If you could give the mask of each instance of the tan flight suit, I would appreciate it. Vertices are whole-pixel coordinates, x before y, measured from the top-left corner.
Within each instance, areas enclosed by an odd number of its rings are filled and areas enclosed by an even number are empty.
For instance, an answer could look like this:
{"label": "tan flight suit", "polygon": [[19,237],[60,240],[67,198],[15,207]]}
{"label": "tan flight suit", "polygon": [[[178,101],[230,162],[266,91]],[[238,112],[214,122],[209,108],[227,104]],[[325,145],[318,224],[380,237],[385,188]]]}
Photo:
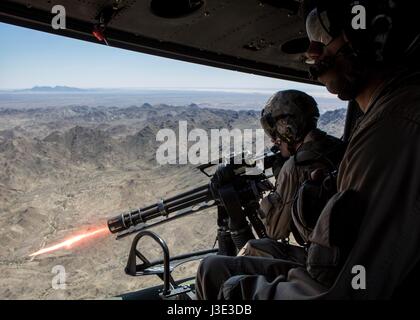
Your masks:
{"label": "tan flight suit", "polygon": [[[305,181],[310,179],[310,175],[314,170],[322,168],[326,170],[326,165],[313,159],[321,154],[326,154],[327,158],[333,153],[342,152],[338,149],[342,144],[341,140],[328,135],[324,132],[318,129],[314,129],[305,136],[303,143],[297,151],[297,157],[293,156],[286,161],[280,171],[276,181],[276,190],[268,195],[262,200],[260,205],[262,213],[265,215],[264,223],[267,231],[268,237],[275,240],[285,240],[287,242],[291,232],[291,226],[292,220],[291,216],[292,206],[299,188]],[[250,240],[240,251],[238,255],[275,257],[279,255],[270,249],[264,250],[259,240]],[[300,159],[303,152],[310,153],[309,162],[305,165],[300,165],[296,163],[296,159]],[[331,161],[336,162],[336,169],[338,169],[338,161],[334,160]],[[339,158],[335,154],[331,157]],[[269,246],[269,241],[264,242]]]}
{"label": "tan flight suit", "polygon": [[[208,299],[372,299],[409,296],[409,287],[417,291],[420,287],[420,95],[420,68],[402,72],[388,80],[375,91],[365,115],[352,135],[339,171],[337,195],[330,200],[322,212],[311,238],[311,242],[305,266],[291,266],[290,262],[256,257],[233,257],[229,263],[220,257],[202,261],[197,276],[197,297]],[[364,269],[364,290],[354,286],[356,275],[360,275]],[[354,239],[354,243],[347,243],[350,249],[348,253],[340,247],[347,238]],[[253,265],[255,269],[251,273],[237,267]],[[360,228],[353,222],[361,220]],[[344,201],[346,193],[352,195]],[[259,259],[258,268],[255,259]],[[213,272],[215,265],[219,268]]]}
{"label": "tan flight suit", "polygon": [[[413,292],[405,291],[408,285],[418,290],[420,286],[420,264],[420,91],[420,68],[404,71],[378,88],[372,98],[367,111],[352,136],[351,141],[339,171],[338,184],[338,191],[354,190],[364,205],[365,211],[360,230],[351,253],[334,285],[327,294],[328,297],[367,299],[380,299],[398,296],[409,296]],[[366,271],[366,290],[354,290],[351,285],[353,275],[352,270],[355,265],[362,265]],[[326,246],[334,244],[326,243],[319,239],[325,239],[323,235],[312,239]]]}

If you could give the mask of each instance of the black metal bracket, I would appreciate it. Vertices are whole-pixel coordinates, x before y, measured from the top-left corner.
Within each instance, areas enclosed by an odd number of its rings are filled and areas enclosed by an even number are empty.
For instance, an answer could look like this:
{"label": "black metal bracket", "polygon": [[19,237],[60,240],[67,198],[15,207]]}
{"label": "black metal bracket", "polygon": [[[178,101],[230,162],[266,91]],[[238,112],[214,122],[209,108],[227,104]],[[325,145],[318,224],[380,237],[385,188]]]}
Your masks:
{"label": "black metal bracket", "polygon": [[[145,270],[153,265],[150,262],[141,252],[137,250],[137,245],[140,239],[147,236],[153,239],[162,248],[163,254],[163,263],[164,267],[163,272],[163,276],[161,271],[155,272],[152,270],[143,274],[143,275],[150,274],[155,274],[162,278],[163,282],[164,281],[162,294],[165,295],[170,293],[170,282],[171,278],[169,266],[169,262],[170,256],[168,247],[165,241],[155,233],[148,230],[140,231],[133,240],[125,272],[130,275],[134,276],[138,275],[138,270]],[[142,264],[137,266],[137,258],[144,262]]]}
{"label": "black metal bracket", "polygon": [[[156,275],[163,280],[163,288],[160,295],[163,299],[169,299],[182,294],[187,294],[192,291],[191,287],[186,285],[178,286],[175,280],[172,278],[171,273],[176,267],[184,263],[195,260],[204,258],[206,256],[217,253],[218,249],[213,249],[190,253],[170,258],[169,250],[167,244],[160,236],[153,232],[148,230],[143,230],[138,233],[133,240],[125,270],[126,274],[134,276]],[[153,239],[162,248],[163,254],[163,259],[154,261],[149,261],[141,252],[137,247],[139,240],[146,236]],[[141,260],[142,264],[137,264],[137,259]]]}

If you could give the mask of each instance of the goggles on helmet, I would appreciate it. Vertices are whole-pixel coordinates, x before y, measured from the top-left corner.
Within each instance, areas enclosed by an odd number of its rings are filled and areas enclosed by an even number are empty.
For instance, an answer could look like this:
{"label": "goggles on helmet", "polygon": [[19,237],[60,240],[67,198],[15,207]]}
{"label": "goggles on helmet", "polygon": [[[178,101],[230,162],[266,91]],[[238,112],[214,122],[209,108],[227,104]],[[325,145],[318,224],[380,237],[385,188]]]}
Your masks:
{"label": "goggles on helmet", "polygon": [[276,131],[276,120],[272,115],[271,113],[263,113],[262,117],[261,118],[261,122],[263,126],[263,127],[266,131],[266,132],[272,139],[276,139],[277,134]]}
{"label": "goggles on helmet", "polygon": [[291,141],[290,137],[279,132],[277,126],[277,122],[281,119],[283,119],[291,115],[286,114],[283,114],[276,117],[275,117],[270,113],[266,113],[261,117],[261,122],[264,123],[265,128],[270,137],[274,140],[279,139],[287,143],[290,143]]}

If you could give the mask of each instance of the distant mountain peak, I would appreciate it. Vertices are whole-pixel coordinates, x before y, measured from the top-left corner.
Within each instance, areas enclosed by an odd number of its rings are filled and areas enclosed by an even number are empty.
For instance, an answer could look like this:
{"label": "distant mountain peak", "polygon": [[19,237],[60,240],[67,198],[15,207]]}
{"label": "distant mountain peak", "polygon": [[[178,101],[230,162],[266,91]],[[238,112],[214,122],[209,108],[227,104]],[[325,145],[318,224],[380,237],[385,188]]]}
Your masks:
{"label": "distant mountain peak", "polygon": [[18,91],[33,92],[81,92],[85,91],[84,89],[76,88],[77,87],[59,86],[53,86],[55,87],[47,86],[34,86],[33,88],[20,90]]}

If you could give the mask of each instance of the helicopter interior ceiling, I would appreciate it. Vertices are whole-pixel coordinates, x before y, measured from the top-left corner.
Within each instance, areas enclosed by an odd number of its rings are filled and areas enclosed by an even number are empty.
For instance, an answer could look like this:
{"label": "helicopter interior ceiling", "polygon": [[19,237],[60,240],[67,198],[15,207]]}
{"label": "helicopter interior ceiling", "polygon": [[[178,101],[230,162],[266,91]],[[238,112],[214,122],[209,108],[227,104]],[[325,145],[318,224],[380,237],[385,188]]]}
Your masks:
{"label": "helicopter interior ceiling", "polygon": [[[303,22],[298,13],[299,1],[291,0],[119,0],[0,0],[0,21],[79,39],[105,44],[101,39],[103,35],[110,46],[223,68],[290,80],[313,83],[309,78],[302,51],[307,47],[308,41],[305,35]],[[62,5],[66,12],[66,29],[54,30],[51,25],[54,15],[51,8],[56,5]],[[94,36],[93,32],[99,30],[101,34]]]}

